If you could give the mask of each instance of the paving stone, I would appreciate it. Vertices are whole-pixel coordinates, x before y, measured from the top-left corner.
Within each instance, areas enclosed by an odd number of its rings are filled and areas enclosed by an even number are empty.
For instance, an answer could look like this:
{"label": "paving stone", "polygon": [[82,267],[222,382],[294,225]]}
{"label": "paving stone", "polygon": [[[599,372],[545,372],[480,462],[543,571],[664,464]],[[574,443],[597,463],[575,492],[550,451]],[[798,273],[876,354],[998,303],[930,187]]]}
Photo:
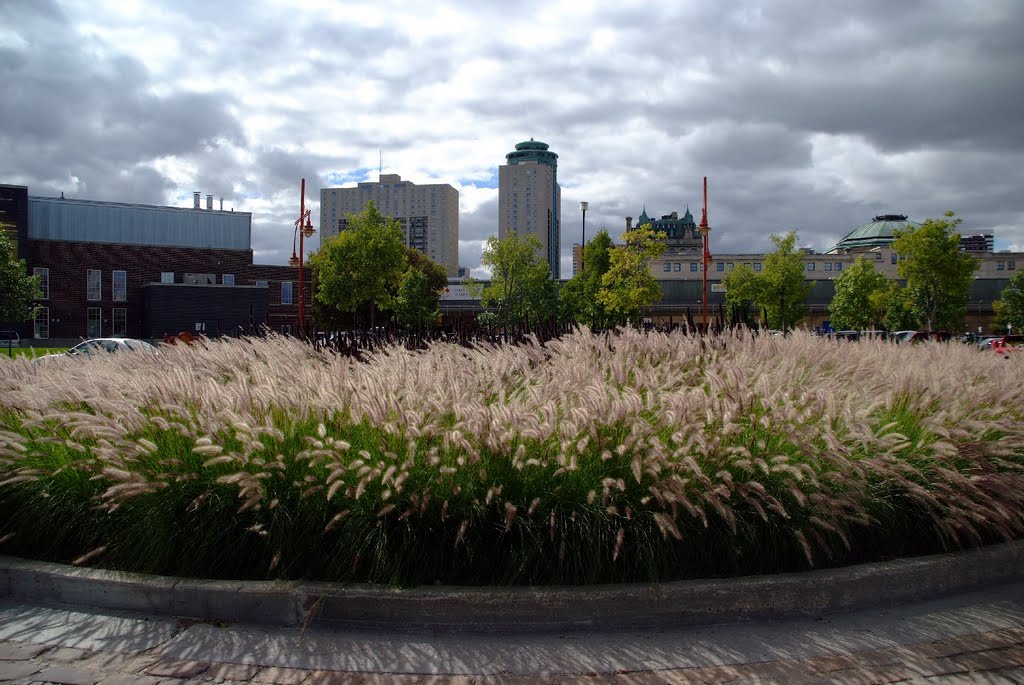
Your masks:
{"label": "paving stone", "polygon": [[149,676],[130,674],[118,674],[120,675],[109,676],[98,683],[98,685],[159,685],[163,682],[160,678]]}
{"label": "paving stone", "polygon": [[997,673],[980,673],[942,675],[931,677],[916,678],[902,682],[901,685],[1015,685],[1014,681]]}
{"label": "paving stone", "polygon": [[96,655],[98,652],[93,651],[67,647],[57,647],[45,653],[44,657],[47,662],[57,662],[64,663],[76,661]]}
{"label": "paving stone", "polygon": [[192,678],[205,672],[210,668],[210,664],[206,662],[178,660],[164,659],[159,659],[144,670],[148,675],[165,676],[173,678]]}
{"label": "paving stone", "polygon": [[[671,673],[673,677],[682,679],[682,682],[698,682],[711,684],[728,682],[736,679],[742,674],[737,666],[717,666],[677,669],[673,669]],[[640,674],[631,674],[639,677]]]}
{"label": "paving stone", "polygon": [[274,685],[297,685],[306,679],[311,672],[307,670],[282,667],[264,667],[257,671],[257,673],[253,676],[253,680],[260,683],[266,683]]}
{"label": "paving stone", "polygon": [[32,676],[35,681],[65,685],[95,685],[103,676],[101,672],[76,668],[65,665],[55,665],[44,668]]}
{"label": "paving stone", "polygon": [[0,682],[18,680],[26,678],[39,671],[43,668],[43,664],[27,661],[0,661]]}
{"label": "paving stone", "polygon": [[422,681],[422,676],[417,674],[399,674],[377,673],[363,673],[360,681],[361,685],[419,685]]}
{"label": "paving stone", "polygon": [[436,675],[432,674],[423,676],[421,681],[421,685],[477,685],[481,682],[472,676],[466,675]]}
{"label": "paving stone", "polygon": [[216,682],[225,681],[250,681],[261,668],[255,665],[220,663],[213,663],[203,674],[204,678],[213,678]]}
{"label": "paving stone", "polygon": [[363,674],[347,672],[313,671],[301,685],[361,685]]}
{"label": "paving stone", "polygon": [[1024,666],[1024,646],[1016,645],[1003,649],[992,650],[955,655],[952,659],[970,670],[983,671],[1020,666]]}
{"label": "paving stone", "polygon": [[[129,653],[107,652],[97,652],[74,662],[75,667],[98,670],[107,673],[130,672],[139,672],[156,661],[159,656],[142,657]],[[46,654],[47,661],[50,658]]]}
{"label": "paving stone", "polygon": [[[128,655],[129,659],[124,662],[117,670],[126,673],[141,673],[162,659],[159,654],[151,653],[152,654]],[[85,663],[91,663],[90,660]]]}
{"label": "paving stone", "polygon": [[[735,679],[723,681],[695,679],[692,674],[693,669],[673,669],[643,672],[633,672],[624,674],[602,675],[593,675],[588,685],[689,685],[722,682],[734,682]],[[563,685],[560,681],[556,685]]]}
{"label": "paving stone", "polygon": [[0,661],[15,661],[31,659],[48,648],[45,646],[4,641],[0,643]]}
{"label": "paving stone", "polygon": [[943,657],[973,652],[983,651],[991,649],[991,645],[982,637],[972,635],[935,641],[914,646],[914,650],[918,655],[928,657]]}
{"label": "paving stone", "polygon": [[852,654],[834,655],[794,660],[803,666],[808,672],[817,673],[827,673],[831,671],[846,670],[855,668],[859,665],[856,656]]}

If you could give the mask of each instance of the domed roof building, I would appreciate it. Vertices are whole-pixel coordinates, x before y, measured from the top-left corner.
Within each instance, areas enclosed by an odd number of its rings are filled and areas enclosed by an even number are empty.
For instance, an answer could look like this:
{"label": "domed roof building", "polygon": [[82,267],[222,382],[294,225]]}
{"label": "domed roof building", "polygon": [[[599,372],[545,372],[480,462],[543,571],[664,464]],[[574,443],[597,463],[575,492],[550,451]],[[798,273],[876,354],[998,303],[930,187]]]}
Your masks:
{"label": "domed roof building", "polygon": [[846,235],[842,240],[829,250],[825,254],[837,254],[849,251],[860,251],[878,247],[887,247],[894,241],[896,230],[911,230],[918,228],[921,224],[908,220],[907,215],[887,214],[875,216],[872,221],[857,228]]}

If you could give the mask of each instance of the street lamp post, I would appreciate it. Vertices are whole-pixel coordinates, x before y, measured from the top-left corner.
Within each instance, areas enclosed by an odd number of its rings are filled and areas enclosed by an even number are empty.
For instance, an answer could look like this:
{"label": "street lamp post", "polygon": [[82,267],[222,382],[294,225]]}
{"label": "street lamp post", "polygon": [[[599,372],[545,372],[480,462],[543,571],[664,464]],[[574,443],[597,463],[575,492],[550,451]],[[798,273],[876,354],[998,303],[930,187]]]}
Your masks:
{"label": "street lamp post", "polygon": [[581,251],[580,270],[582,275],[585,265],[585,223],[586,213],[588,209],[588,202],[584,201],[580,203],[580,208],[582,212],[582,234]]}
{"label": "street lamp post", "polygon": [[[315,232],[311,223],[311,210],[305,209],[305,178],[301,182],[300,209],[300,216],[294,223],[295,228],[293,236],[293,253],[289,261],[290,266],[298,267],[298,324],[300,335],[305,337],[304,314],[304,296],[303,292],[304,274],[303,262],[304,258],[304,238],[312,237]],[[297,236],[298,242],[298,256],[295,251],[295,240]]]}
{"label": "street lamp post", "polygon": [[712,259],[709,249],[709,236],[710,228],[707,221],[707,179],[705,175],[703,182],[703,201],[702,218],[698,230],[703,239],[703,288],[702,292],[703,324],[704,333],[708,333],[707,310],[707,271]]}

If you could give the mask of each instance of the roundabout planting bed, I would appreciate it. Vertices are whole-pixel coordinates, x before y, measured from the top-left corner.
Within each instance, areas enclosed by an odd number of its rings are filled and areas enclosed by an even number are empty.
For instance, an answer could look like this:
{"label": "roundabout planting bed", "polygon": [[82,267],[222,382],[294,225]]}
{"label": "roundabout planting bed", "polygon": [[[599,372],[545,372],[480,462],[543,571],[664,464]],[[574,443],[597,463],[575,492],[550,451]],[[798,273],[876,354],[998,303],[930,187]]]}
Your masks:
{"label": "roundabout planting bed", "polygon": [[92,359],[0,360],[0,554],[130,571],[209,578],[363,581],[396,584],[590,584],[776,573],[939,552],[1023,537],[1024,522],[1024,365],[959,344],[895,345],[879,341],[835,342],[797,333],[787,338],[735,334],[712,338],[627,331],[608,336],[572,335],[542,345],[466,348],[440,344],[420,353],[392,348],[357,361],[286,338],[227,340],[161,349],[160,355],[106,355]]}

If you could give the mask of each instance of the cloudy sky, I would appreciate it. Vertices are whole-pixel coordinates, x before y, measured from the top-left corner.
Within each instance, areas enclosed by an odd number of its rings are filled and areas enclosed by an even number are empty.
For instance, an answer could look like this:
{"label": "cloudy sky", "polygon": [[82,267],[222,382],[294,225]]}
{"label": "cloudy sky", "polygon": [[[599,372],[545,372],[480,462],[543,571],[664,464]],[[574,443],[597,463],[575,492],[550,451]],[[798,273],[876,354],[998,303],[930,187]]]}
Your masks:
{"label": "cloudy sky", "polygon": [[904,213],[919,221],[953,209],[964,219],[964,229],[994,229],[999,249],[1024,250],[1024,3],[1020,0],[794,0],[617,2],[444,0],[416,3],[399,0],[286,1],[0,0],[0,182],[29,185],[29,194],[187,206],[197,190],[253,216],[253,245],[257,263],[284,264],[289,254],[303,176],[317,225],[319,189],[377,179],[378,165],[415,183],[452,183],[460,192],[460,263],[478,270],[482,242],[497,232],[497,168],[517,142],[534,137],[558,153],[562,190],[562,273],[571,273],[570,247],[583,230],[578,202],[588,200],[587,235],[603,225],[617,238],[627,216],[699,209],[702,177],[708,176],[712,253],[769,250],[769,234],[798,229],[801,244],[821,251],[877,213]]}

